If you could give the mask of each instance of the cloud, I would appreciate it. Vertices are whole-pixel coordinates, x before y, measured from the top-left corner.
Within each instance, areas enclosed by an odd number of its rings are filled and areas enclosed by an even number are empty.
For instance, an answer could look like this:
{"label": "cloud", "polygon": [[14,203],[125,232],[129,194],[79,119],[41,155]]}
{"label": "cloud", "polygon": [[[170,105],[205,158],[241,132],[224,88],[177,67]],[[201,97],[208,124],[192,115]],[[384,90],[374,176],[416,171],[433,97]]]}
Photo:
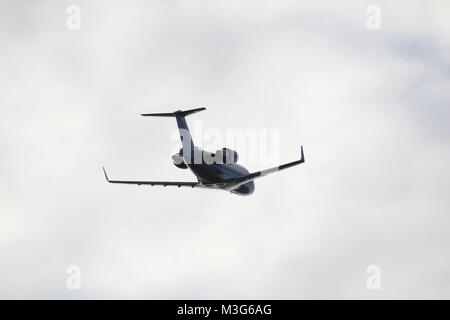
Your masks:
{"label": "cloud", "polygon": [[[195,7],[187,2],[78,2],[83,14],[81,31],[66,30],[66,3],[43,2],[2,3],[0,36],[6,45],[0,53],[1,159],[0,206],[1,298],[448,298],[448,203],[449,174],[447,164],[450,157],[448,138],[449,33],[445,27],[447,3],[437,1],[424,7],[420,2],[381,2],[382,28],[374,32],[366,29],[366,3],[320,1],[311,5],[288,1],[277,2],[200,2]],[[301,167],[256,181],[256,194],[243,198],[222,192],[107,185],[100,169],[105,164],[111,176],[119,178],[191,180],[194,176],[173,166],[169,157],[174,144],[170,139],[175,123],[169,119],[143,119],[137,115],[142,112],[161,112],[204,105],[209,110],[194,117],[205,127],[220,130],[246,128],[278,129],[280,137],[279,162],[297,158],[300,144],[304,145],[307,162]],[[366,289],[366,267],[372,263],[382,267],[382,290],[374,292]],[[79,264],[82,272],[82,290],[70,292],[66,287],[66,267]],[[257,164],[247,164],[252,171],[262,167]]]}

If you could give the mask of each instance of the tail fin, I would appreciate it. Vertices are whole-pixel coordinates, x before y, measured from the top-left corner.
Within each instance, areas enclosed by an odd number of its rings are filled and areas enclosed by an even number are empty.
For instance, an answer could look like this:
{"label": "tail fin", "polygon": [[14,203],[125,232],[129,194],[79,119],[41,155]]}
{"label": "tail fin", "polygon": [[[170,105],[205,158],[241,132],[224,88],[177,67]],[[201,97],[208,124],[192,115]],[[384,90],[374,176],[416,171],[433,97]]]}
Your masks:
{"label": "tail fin", "polygon": [[186,122],[185,117],[191,114],[205,110],[207,108],[199,108],[195,109],[192,109],[184,111],[178,110],[172,113],[155,113],[141,114],[142,116],[165,117],[175,117],[177,122],[178,127],[180,134],[180,138],[182,142],[183,150],[183,155],[185,158],[189,157],[189,158],[193,157],[193,150],[195,149],[194,145],[188,126]]}

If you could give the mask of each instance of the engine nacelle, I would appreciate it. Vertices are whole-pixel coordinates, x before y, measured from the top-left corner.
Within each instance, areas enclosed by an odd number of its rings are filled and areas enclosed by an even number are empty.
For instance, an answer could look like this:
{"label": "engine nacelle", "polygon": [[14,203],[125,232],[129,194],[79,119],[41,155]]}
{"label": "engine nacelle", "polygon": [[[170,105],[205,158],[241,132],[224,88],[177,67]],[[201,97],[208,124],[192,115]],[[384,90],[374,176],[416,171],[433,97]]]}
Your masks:
{"label": "engine nacelle", "polygon": [[239,157],[237,152],[231,149],[227,148],[223,148],[221,149],[216,151],[215,155],[216,163],[233,164],[238,162]]}
{"label": "engine nacelle", "polygon": [[181,156],[179,155],[181,154],[175,154],[172,156],[173,164],[178,168],[183,169],[187,169],[188,167]]}

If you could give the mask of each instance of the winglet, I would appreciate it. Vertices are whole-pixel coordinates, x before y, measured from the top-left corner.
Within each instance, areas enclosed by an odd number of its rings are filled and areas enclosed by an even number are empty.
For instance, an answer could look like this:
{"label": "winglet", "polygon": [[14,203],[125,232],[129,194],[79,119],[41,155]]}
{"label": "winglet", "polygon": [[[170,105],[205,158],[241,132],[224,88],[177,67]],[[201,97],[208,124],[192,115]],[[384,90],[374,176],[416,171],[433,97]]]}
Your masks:
{"label": "winglet", "polygon": [[102,167],[105,177],[105,178],[109,183],[110,181],[108,177],[106,171],[104,167]]}
{"label": "winglet", "polygon": [[303,146],[301,146],[301,156],[300,163],[304,163],[305,161],[304,153],[303,150]]}

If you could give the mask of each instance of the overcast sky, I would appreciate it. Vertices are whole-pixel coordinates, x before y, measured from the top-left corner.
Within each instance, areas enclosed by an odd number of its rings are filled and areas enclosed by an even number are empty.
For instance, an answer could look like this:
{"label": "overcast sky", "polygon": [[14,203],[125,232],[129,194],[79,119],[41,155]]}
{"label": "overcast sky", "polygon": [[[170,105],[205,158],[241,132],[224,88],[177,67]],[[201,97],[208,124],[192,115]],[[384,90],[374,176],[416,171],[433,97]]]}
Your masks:
{"label": "overcast sky", "polygon": [[[0,298],[87,298],[192,299],[249,298],[288,299],[313,298],[450,298],[450,125],[450,34],[448,1],[149,1],[0,1]],[[279,148],[274,149],[281,164],[298,158],[300,145],[305,145],[306,164],[257,180],[255,193],[248,198],[209,190],[107,185],[100,169],[104,164],[112,178],[195,181],[192,173],[173,167],[170,156],[175,144],[171,137],[176,126],[174,119],[140,118],[142,112],[166,112],[203,106],[209,110],[190,117],[187,122],[223,132],[240,129],[275,130],[279,135]],[[81,267],[82,290],[68,290],[66,269],[70,264]],[[81,30],[68,30],[66,8],[73,3],[81,8]],[[381,290],[369,290],[366,285],[368,265],[381,267]],[[367,29],[367,6],[376,4],[381,10],[381,29]],[[251,171],[268,167],[263,163],[248,163],[240,162]],[[195,142],[203,143],[201,134]]]}

